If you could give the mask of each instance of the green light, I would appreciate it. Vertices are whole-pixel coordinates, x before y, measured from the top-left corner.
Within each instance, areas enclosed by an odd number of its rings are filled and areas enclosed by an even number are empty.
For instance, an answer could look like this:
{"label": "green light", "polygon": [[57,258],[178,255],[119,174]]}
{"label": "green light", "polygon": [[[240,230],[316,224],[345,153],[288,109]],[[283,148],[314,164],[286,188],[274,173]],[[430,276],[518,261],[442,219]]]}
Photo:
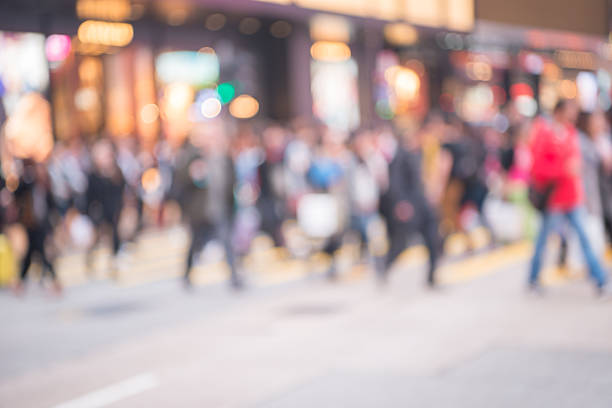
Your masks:
{"label": "green light", "polygon": [[235,90],[234,86],[230,83],[220,83],[217,88],[217,92],[219,95],[220,99],[223,104],[227,104],[228,103],[234,98],[235,94]]}

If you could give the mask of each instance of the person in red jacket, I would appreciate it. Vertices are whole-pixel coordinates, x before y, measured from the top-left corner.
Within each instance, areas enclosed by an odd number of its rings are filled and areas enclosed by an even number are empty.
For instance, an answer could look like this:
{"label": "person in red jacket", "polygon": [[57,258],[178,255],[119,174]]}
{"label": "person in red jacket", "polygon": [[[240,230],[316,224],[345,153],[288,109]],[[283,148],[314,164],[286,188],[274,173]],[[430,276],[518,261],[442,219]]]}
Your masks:
{"label": "person in red jacket", "polygon": [[551,188],[551,192],[542,215],[542,223],[536,242],[529,275],[529,284],[532,289],[539,289],[538,279],[548,235],[561,219],[565,218],[577,233],[590,273],[597,286],[598,293],[603,293],[607,282],[607,276],[593,251],[584,227],[582,204],[583,204],[584,194],[581,177],[581,157],[578,134],[574,125],[578,111],[577,105],[570,101],[560,101],[554,109],[552,120],[540,118],[533,123],[530,145],[532,158],[531,180],[533,187],[541,191]]}

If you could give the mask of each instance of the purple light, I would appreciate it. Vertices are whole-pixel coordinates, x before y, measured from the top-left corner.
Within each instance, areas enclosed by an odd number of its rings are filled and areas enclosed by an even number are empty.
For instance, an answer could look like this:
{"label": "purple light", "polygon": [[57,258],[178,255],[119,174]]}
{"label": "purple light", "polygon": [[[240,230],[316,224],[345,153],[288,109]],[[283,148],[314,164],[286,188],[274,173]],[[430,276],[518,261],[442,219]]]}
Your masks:
{"label": "purple light", "polygon": [[71,48],[71,40],[69,36],[57,34],[53,34],[48,37],[46,41],[45,48],[46,56],[49,62],[58,62],[62,61],[67,57],[70,52]]}

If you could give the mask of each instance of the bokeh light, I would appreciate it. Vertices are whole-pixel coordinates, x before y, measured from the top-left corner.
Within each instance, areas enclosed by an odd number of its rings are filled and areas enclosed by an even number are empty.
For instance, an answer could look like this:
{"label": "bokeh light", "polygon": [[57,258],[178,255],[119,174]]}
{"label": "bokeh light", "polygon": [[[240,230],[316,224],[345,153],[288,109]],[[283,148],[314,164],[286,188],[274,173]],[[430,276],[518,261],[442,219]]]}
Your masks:
{"label": "bokeh light", "polygon": [[343,42],[327,41],[317,41],[312,45],[310,50],[312,58],[319,61],[336,62],[348,60],[351,56],[351,51],[349,46]]}
{"label": "bokeh light", "polygon": [[234,98],[235,94],[235,88],[233,84],[229,83],[220,83],[217,88],[217,92],[219,96],[222,103],[224,104],[228,103]]}
{"label": "bokeh light", "polygon": [[281,39],[289,36],[292,32],[292,28],[291,24],[282,20],[280,20],[273,23],[270,27],[270,33],[273,37]]}
{"label": "bokeh light", "polygon": [[46,40],[45,46],[45,50],[46,56],[48,61],[53,62],[60,62],[64,60],[69,54],[71,50],[71,40],[69,36],[57,34],[54,34],[49,36]]}
{"label": "bokeh light", "polygon": [[141,183],[143,188],[145,192],[149,193],[153,192],[158,189],[161,184],[161,177],[160,173],[157,168],[150,168],[143,172],[141,179]]}
{"label": "bokeh light", "polygon": [[213,118],[219,115],[222,109],[222,105],[218,98],[211,97],[206,99],[201,103],[200,107],[200,111],[202,115],[206,118]]}
{"label": "bokeh light", "polygon": [[250,17],[246,17],[240,21],[238,29],[242,34],[249,35],[255,34],[259,30],[261,26],[261,21],[256,18]]}
{"label": "bokeh light", "polygon": [[148,124],[155,122],[158,119],[159,115],[159,109],[157,105],[155,104],[147,104],[142,107],[140,113],[141,120],[145,123]]}
{"label": "bokeh light", "polygon": [[565,79],[561,81],[559,91],[562,97],[566,99],[573,99],[577,97],[577,93],[578,93],[576,84],[573,80]]}
{"label": "bokeh light", "polygon": [[259,102],[253,97],[249,95],[244,94],[239,96],[234,100],[230,103],[229,108],[230,114],[236,118],[243,119],[251,118],[257,114],[259,110]]}
{"label": "bokeh light", "polygon": [[402,46],[408,46],[413,44],[417,42],[419,37],[418,32],[413,26],[403,23],[389,23],[384,28],[384,35],[386,40],[391,44]]}
{"label": "bokeh light", "polygon": [[224,14],[218,13],[214,13],[216,14],[212,14],[206,18],[205,25],[206,28],[211,31],[216,31],[220,30],[225,26],[227,19]]}
{"label": "bokeh light", "polygon": [[98,44],[112,46],[127,46],[132,40],[134,32],[131,24],[89,20],[85,21],[79,26],[77,34],[79,41],[83,43]]}

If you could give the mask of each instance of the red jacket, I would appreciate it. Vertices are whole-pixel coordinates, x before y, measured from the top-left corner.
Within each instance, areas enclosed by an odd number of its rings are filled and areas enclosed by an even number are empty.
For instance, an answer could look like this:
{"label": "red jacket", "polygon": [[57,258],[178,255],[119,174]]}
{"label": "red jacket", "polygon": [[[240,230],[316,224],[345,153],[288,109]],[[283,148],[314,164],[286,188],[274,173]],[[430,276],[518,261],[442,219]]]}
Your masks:
{"label": "red jacket", "polygon": [[584,196],[582,181],[580,175],[581,157],[578,134],[573,125],[562,125],[540,118],[535,121],[531,130],[530,145],[532,156],[531,178],[537,189],[553,183],[554,189],[547,208],[554,211],[568,211],[578,206],[583,202]]}

